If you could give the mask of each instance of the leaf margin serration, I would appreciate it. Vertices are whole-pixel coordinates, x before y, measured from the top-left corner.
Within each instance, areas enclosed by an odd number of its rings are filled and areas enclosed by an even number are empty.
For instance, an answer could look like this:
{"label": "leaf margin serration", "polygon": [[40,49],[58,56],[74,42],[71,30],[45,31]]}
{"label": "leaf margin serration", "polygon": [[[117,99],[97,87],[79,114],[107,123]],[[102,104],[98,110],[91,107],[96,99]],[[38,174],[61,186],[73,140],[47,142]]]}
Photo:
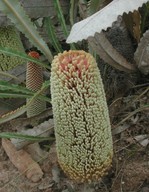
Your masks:
{"label": "leaf margin serration", "polygon": [[[91,36],[91,37],[95,35],[96,32],[100,33],[102,30],[106,30],[109,27],[111,27],[113,22],[116,21],[118,16],[123,14],[124,12],[127,13],[131,12],[138,9],[140,7],[145,3],[149,1],[147,0],[124,0],[126,1],[120,0],[114,0],[102,9],[89,17],[81,21],[74,24],[66,41],[67,43],[71,43],[80,41],[84,39],[86,39]],[[108,19],[105,19],[106,14],[107,15],[109,16]],[[112,13],[113,15],[110,14]],[[127,10],[126,8],[127,6]]]}

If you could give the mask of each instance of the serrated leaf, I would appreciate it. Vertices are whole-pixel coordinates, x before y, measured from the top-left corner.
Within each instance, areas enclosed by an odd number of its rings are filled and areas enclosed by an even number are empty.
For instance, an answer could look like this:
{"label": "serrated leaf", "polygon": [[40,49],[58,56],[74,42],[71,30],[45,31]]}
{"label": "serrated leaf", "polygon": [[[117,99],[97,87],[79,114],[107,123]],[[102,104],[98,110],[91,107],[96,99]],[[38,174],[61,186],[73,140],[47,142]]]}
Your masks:
{"label": "serrated leaf", "polygon": [[84,39],[86,39],[91,36],[94,36],[96,32],[100,33],[103,29],[105,30],[112,25],[113,22],[116,21],[118,16],[123,14],[124,12],[127,13],[131,11],[132,12],[142,6],[142,4],[147,2],[148,0],[114,0],[105,7],[96,13],[89,17],[75,24],[72,28],[70,34],[67,39],[67,43],[70,43],[80,41]]}
{"label": "serrated leaf", "polygon": [[40,98],[39,97],[49,86],[50,81],[45,81],[42,86],[41,89],[34,94],[26,105],[23,105],[23,106],[19,108],[14,111],[8,112],[10,113],[4,114],[4,115],[0,117],[0,124],[1,124],[8,121],[13,119],[21,115],[27,111],[28,106],[29,106],[33,103],[36,98]]}
{"label": "serrated leaf", "polygon": [[[29,94],[16,93],[10,92],[6,92],[8,91],[2,92],[0,90],[0,98],[4,98],[2,99],[7,98],[30,98],[28,99],[32,98],[33,94],[29,95]],[[51,103],[51,100],[47,97],[40,95],[42,96],[39,95],[38,99],[44,101]]]}
{"label": "serrated leaf", "polygon": [[23,8],[18,0],[1,0],[0,3],[0,10],[6,14],[9,19],[13,22],[18,30],[25,34],[25,35],[33,44],[35,46],[42,52],[46,55],[47,59],[51,62],[53,58],[53,57],[47,45],[43,40],[34,27],[32,22],[31,22],[29,18],[26,14]]}
{"label": "serrated leaf", "polygon": [[[35,93],[34,91],[30,90],[25,87],[19,86],[21,85],[14,84],[4,81],[1,80],[0,83],[0,98],[19,98],[17,97],[22,98],[28,98],[32,97]],[[49,102],[50,102],[50,99],[42,95],[39,95],[39,99]],[[44,85],[47,87],[51,86],[50,85],[50,81],[46,81],[45,83],[44,81]]]}
{"label": "serrated leaf", "polygon": [[33,92],[25,87],[20,86],[15,84],[12,84],[8,82],[4,81],[1,80],[0,83],[0,90],[5,91],[9,91],[7,90],[14,92],[22,93],[27,94],[32,94]]}

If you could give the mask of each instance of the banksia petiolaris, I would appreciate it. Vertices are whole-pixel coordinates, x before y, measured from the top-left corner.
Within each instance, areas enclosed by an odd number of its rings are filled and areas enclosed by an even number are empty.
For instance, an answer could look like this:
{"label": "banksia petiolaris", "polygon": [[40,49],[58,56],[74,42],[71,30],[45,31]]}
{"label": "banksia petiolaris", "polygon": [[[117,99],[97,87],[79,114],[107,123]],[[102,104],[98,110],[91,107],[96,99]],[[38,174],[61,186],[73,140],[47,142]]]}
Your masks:
{"label": "banksia petiolaris", "polygon": [[113,149],[111,130],[107,105],[104,91],[101,76],[94,58],[90,54],[83,51],[68,51],[70,52],[65,52],[55,57],[52,63],[51,76],[51,90],[53,110],[55,125],[56,147],[59,164],[65,173],[72,179],[78,182],[89,182],[98,180],[103,176],[110,167],[112,161]]}
{"label": "banksia petiolaris", "polygon": [[[26,79],[26,87],[31,90],[33,91],[37,91],[40,90],[41,87],[43,82],[43,74],[42,67],[32,62],[28,62],[27,64]],[[37,115],[42,112],[46,109],[46,102],[38,99],[35,99],[33,103],[32,104],[28,106],[27,111],[27,117],[31,117]],[[28,55],[35,58],[39,59],[39,55],[38,52],[32,51],[28,53]]]}
{"label": "banksia petiolaris", "polygon": [[[24,49],[20,38],[19,33],[16,29],[15,26],[9,26],[5,27],[0,27],[0,45],[1,47],[5,47],[10,48],[16,51],[23,52],[24,52]],[[0,53],[0,62],[1,62],[0,66],[0,70],[5,71],[12,69],[18,65],[22,64],[24,62],[21,58],[13,56],[6,55],[2,53]]]}

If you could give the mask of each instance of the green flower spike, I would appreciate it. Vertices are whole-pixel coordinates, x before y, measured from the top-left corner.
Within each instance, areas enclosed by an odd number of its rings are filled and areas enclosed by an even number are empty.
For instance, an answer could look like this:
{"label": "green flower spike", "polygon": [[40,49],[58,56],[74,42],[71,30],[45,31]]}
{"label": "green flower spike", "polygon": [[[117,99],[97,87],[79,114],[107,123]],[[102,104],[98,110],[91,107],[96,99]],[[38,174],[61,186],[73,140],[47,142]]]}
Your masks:
{"label": "green flower spike", "polygon": [[[22,43],[20,38],[19,33],[16,29],[15,26],[9,26],[5,27],[0,27],[0,46],[3,47],[11,48],[12,49],[20,52],[24,52],[25,53]],[[8,71],[8,70],[12,69],[18,65],[19,65],[25,62],[21,59],[21,58],[13,56],[9,56],[2,53],[0,53],[0,70],[4,71]]]}
{"label": "green flower spike", "polygon": [[113,153],[113,147],[110,122],[107,105],[104,91],[101,77],[95,59],[90,54],[83,51],[70,51],[58,54],[52,62],[51,77],[51,89],[53,110],[55,125],[56,146],[58,161],[62,169],[69,177],[77,182],[90,182],[99,180],[107,171],[111,165]]}

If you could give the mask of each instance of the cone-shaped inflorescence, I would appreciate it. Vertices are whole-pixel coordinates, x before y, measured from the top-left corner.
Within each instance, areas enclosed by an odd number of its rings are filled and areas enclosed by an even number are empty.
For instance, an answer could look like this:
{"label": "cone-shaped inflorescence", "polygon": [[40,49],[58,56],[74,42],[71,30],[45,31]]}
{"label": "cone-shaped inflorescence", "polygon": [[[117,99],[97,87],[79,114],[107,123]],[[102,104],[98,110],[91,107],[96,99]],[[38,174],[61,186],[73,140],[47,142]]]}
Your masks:
{"label": "cone-shaped inflorescence", "polygon": [[[26,87],[31,90],[33,91],[37,91],[41,88],[43,81],[43,74],[42,67],[32,62],[28,62],[27,64],[26,81]],[[46,102],[38,99],[34,99],[36,100],[27,108],[27,117],[31,117],[37,115],[42,112],[46,109]],[[30,56],[38,59],[39,57],[39,56],[38,52],[32,51],[27,54]],[[28,99],[27,100],[28,102]]]}
{"label": "cone-shaped inflorescence", "polygon": [[112,160],[113,150],[111,130],[107,105],[104,91],[101,77],[94,58],[90,54],[83,51],[68,51],[70,52],[65,52],[55,57],[52,63],[51,76],[51,88],[53,111],[55,124],[56,146],[59,164],[66,174],[72,179],[79,182],[91,182],[100,179],[110,167]]}
{"label": "cone-shaped inflorescence", "polygon": [[[6,47],[12,49],[14,51],[25,52],[20,38],[19,33],[16,29],[15,26],[9,26],[5,27],[0,27],[0,46],[2,47]],[[2,53],[0,53],[0,70],[5,71],[12,69],[18,65],[22,64],[24,62],[21,58],[13,56],[6,55]]]}

